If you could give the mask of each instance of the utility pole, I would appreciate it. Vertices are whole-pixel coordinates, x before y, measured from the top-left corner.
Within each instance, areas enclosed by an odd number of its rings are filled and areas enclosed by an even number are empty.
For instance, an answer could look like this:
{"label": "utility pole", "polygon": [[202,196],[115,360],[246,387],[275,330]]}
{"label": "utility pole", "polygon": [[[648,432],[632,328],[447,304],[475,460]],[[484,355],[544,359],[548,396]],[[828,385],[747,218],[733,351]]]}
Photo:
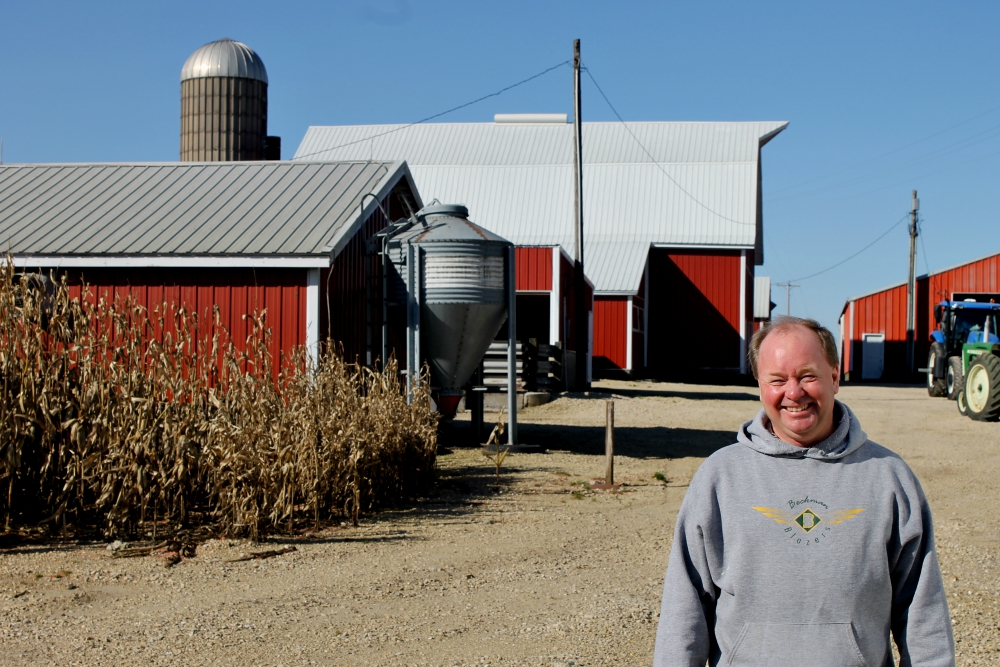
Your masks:
{"label": "utility pole", "polygon": [[793,284],[789,282],[784,283],[775,283],[774,285],[777,287],[784,287],[786,291],[786,315],[790,315],[790,290],[793,288],[797,288],[801,286],[798,284]]}
{"label": "utility pole", "polygon": [[589,347],[589,310],[586,297],[586,288],[584,268],[583,196],[581,93],[580,79],[581,69],[580,39],[575,39],[573,47],[573,80],[574,98],[573,102],[574,114],[573,128],[574,146],[574,194],[575,216],[574,281],[575,302],[574,307],[575,334],[574,338],[576,390],[584,390],[590,388],[587,379],[587,359]]}
{"label": "utility pole", "polygon": [[915,372],[915,306],[916,302],[915,287],[916,248],[918,232],[918,218],[919,202],[916,189],[912,193],[912,201],[911,218],[909,226],[910,245],[909,252],[909,272],[907,286],[907,322],[906,345],[908,369],[911,373]]}

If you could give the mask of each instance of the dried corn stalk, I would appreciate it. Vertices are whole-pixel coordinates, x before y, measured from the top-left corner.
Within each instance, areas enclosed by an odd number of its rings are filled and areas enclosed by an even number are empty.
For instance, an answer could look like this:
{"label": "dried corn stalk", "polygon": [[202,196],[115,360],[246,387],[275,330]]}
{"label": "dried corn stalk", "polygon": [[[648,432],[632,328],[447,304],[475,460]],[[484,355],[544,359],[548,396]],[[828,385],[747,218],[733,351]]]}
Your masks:
{"label": "dried corn stalk", "polygon": [[71,299],[66,279],[15,274],[10,258],[0,270],[0,514],[8,525],[43,525],[80,532],[96,528],[108,536],[143,534],[163,527],[210,521],[228,534],[258,538],[267,533],[286,530],[297,522],[345,516],[356,522],[360,512],[404,498],[432,478],[436,447],[436,424],[426,388],[419,390],[413,405],[405,405],[394,361],[381,372],[346,364],[334,346],[327,344],[317,366],[311,367],[304,349],[296,350],[277,373],[269,355],[266,311],[248,315],[251,333],[242,346],[233,345],[216,312],[209,323],[172,304],[162,304],[149,313],[130,298],[96,299],[85,287],[82,298]]}

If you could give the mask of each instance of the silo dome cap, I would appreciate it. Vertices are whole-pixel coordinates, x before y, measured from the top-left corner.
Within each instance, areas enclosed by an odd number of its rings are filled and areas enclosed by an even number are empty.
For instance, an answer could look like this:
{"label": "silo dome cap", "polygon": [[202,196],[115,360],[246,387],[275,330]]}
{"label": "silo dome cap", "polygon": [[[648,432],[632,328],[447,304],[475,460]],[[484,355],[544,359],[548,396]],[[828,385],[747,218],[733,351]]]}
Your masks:
{"label": "silo dome cap", "polygon": [[260,57],[245,44],[228,38],[223,38],[200,47],[189,56],[182,69],[181,81],[197,78],[212,77],[227,77],[252,79],[268,83],[266,68]]}
{"label": "silo dome cap", "polygon": [[435,203],[426,206],[416,213],[416,218],[421,219],[432,216],[446,216],[462,218],[468,218],[469,212],[467,207],[459,204],[446,204]]}

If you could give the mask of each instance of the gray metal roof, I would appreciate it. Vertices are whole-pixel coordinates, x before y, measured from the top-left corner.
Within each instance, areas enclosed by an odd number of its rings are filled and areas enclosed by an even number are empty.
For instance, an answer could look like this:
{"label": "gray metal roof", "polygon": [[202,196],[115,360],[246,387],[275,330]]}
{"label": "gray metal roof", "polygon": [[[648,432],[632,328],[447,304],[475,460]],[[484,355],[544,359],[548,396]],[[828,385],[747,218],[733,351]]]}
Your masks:
{"label": "gray metal roof", "polygon": [[[597,292],[633,294],[637,291],[650,245],[760,248],[758,149],[788,125],[784,122],[712,123],[653,122],[583,124],[585,262]],[[423,197],[467,204],[472,220],[518,245],[560,245],[573,254],[573,148],[571,124],[453,123],[447,124],[310,127],[293,159],[406,159]]]}
{"label": "gray metal roof", "polygon": [[263,62],[259,56],[245,44],[228,38],[223,38],[200,47],[190,55],[182,68],[181,81],[204,77],[232,77],[253,79],[268,83],[267,73]]}
{"label": "gray metal roof", "polygon": [[[302,163],[264,161],[215,163],[44,164],[0,166],[0,246],[16,256],[167,255],[246,256],[329,256],[361,220],[360,204],[364,194],[386,192],[408,173],[405,163],[389,162]],[[375,205],[369,197],[365,210]]]}
{"label": "gray metal roof", "polygon": [[771,277],[756,276],[754,284],[754,304],[753,317],[756,319],[769,319],[771,316]]}

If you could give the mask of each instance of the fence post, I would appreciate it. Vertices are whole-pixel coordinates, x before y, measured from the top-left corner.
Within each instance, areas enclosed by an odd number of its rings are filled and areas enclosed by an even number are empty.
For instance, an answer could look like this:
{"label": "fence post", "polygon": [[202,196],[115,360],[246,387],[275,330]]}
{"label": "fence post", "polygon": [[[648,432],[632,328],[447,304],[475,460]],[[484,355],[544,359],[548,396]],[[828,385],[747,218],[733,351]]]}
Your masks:
{"label": "fence post", "polygon": [[606,403],[606,435],[605,439],[606,453],[606,465],[605,484],[610,485],[614,485],[614,401],[609,399]]}

